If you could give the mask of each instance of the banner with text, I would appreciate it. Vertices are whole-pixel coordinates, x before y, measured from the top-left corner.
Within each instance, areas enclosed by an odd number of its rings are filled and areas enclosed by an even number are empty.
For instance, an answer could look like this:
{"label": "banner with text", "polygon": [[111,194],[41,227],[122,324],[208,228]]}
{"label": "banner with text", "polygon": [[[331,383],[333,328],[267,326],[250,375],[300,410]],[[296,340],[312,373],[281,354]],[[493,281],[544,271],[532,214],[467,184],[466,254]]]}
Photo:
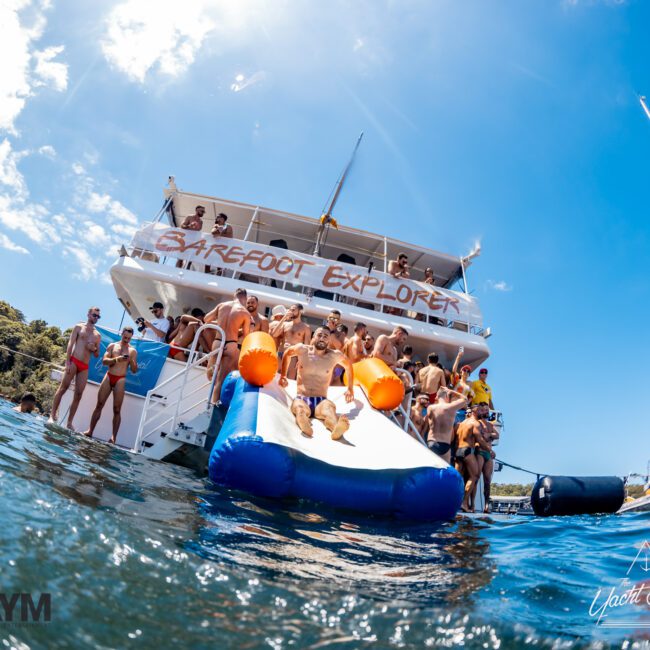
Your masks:
{"label": "banner with text", "polygon": [[466,294],[452,291],[413,280],[396,278],[376,270],[369,272],[364,268],[345,263],[303,254],[262,244],[234,239],[217,238],[205,233],[168,227],[161,224],[148,224],[135,234],[132,243],[133,247],[168,255],[175,258],[258,276],[262,276],[304,286],[317,290],[328,291],[356,299],[441,317],[449,320],[467,322],[481,326],[482,318],[475,300]]}
{"label": "banner with text", "polygon": [[[134,374],[127,370],[125,390],[135,394],[146,396],[147,392],[156,385],[169,351],[169,345],[158,342],[133,338],[129,344],[137,350],[137,358],[138,372]],[[89,379],[98,383],[102,381],[109,367],[102,364],[102,359],[109,344],[121,341],[121,334],[101,327],[96,327],[101,336],[99,358],[91,357],[89,368]]]}

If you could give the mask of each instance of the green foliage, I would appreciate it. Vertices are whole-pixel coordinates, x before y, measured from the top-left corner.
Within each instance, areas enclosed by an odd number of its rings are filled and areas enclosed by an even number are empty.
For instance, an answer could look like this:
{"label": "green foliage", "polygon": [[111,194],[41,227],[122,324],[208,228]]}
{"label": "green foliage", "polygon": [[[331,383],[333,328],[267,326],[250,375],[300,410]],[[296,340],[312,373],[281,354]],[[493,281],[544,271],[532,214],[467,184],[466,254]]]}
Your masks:
{"label": "green foliage", "polygon": [[532,492],[533,484],[508,484],[492,483],[491,490],[491,494],[494,496],[530,496]]}
{"label": "green foliage", "polygon": [[[64,363],[67,339],[58,327],[48,325],[46,321],[39,319],[26,323],[22,312],[4,301],[0,301],[0,345],[6,349],[0,348],[0,393],[17,401],[24,392],[33,392],[36,396],[39,409],[43,411],[49,411],[57,383],[49,378],[53,366],[43,361],[62,366]],[[34,359],[14,353],[13,350],[35,357]]]}

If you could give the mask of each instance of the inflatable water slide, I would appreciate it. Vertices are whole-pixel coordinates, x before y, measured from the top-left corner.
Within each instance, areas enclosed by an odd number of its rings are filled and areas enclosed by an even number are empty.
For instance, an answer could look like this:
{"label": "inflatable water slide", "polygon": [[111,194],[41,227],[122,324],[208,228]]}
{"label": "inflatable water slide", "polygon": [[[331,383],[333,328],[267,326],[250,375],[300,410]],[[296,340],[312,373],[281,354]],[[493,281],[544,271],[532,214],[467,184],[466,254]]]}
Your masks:
{"label": "inflatable water slide", "polygon": [[355,364],[354,402],[347,403],[344,397],[345,387],[330,387],[328,397],[335,403],[338,415],[347,414],[351,427],[340,440],[333,440],[321,421],[314,420],[314,434],[311,438],[304,436],[296,424],[289,407],[296,393],[296,383],[291,381],[286,389],[278,386],[276,347],[269,335],[257,332],[246,337],[242,348],[238,372],[230,373],[222,386],[221,401],[228,409],[225,420],[212,450],[209,463],[210,477],[215,483],[266,497],[311,499],[333,506],[374,514],[429,521],[449,520],[456,515],[463,497],[463,481],[457,471],[385,416],[381,411],[396,408],[404,396],[403,383],[381,360],[368,359]]}

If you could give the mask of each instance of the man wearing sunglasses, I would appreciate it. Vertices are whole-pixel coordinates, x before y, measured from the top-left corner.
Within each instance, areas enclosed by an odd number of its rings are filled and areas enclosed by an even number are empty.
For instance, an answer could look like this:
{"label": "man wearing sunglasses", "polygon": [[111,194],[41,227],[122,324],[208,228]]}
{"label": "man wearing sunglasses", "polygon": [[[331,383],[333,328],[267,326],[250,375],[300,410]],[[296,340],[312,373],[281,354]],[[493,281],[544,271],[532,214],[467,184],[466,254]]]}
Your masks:
{"label": "man wearing sunglasses", "polygon": [[101,337],[95,327],[101,316],[99,307],[91,307],[88,311],[86,323],[79,323],[73,328],[67,347],[65,368],[60,385],[54,396],[49,422],[57,422],[60,403],[63,396],[70,386],[73,380],[75,384],[73,397],[68,414],[66,428],[73,430],[73,421],[80,401],[87,383],[90,358],[91,354],[95,357],[99,357],[99,348]]}
{"label": "man wearing sunglasses", "polygon": [[471,383],[471,388],[473,393],[472,406],[477,405],[484,402],[488,404],[490,410],[494,410],[494,407],[492,399],[492,392],[491,388],[487,383],[488,370],[485,368],[481,368],[479,372],[479,379]]}

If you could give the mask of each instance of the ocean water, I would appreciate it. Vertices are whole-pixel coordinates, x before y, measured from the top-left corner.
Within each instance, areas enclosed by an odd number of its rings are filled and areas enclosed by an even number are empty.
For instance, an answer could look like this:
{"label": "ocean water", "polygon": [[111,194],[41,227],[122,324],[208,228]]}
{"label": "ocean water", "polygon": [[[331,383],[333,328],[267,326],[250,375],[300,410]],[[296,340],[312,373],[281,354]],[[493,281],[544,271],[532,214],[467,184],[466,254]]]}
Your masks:
{"label": "ocean water", "polygon": [[418,525],[362,517],[304,502],[274,502],[211,487],[206,480],[185,469],[151,461],[99,443],[46,431],[40,418],[14,413],[8,403],[0,400],[0,595],[50,593],[51,621],[9,622],[0,603],[0,648],[361,648],[442,647],[495,648],[650,647],[650,608],[645,601],[608,608],[599,623],[589,612],[598,608],[612,588],[621,593],[627,584],[640,584],[645,574],[642,544],[650,535],[650,513],[618,516],[556,518],[512,517],[473,517],[435,525]]}

